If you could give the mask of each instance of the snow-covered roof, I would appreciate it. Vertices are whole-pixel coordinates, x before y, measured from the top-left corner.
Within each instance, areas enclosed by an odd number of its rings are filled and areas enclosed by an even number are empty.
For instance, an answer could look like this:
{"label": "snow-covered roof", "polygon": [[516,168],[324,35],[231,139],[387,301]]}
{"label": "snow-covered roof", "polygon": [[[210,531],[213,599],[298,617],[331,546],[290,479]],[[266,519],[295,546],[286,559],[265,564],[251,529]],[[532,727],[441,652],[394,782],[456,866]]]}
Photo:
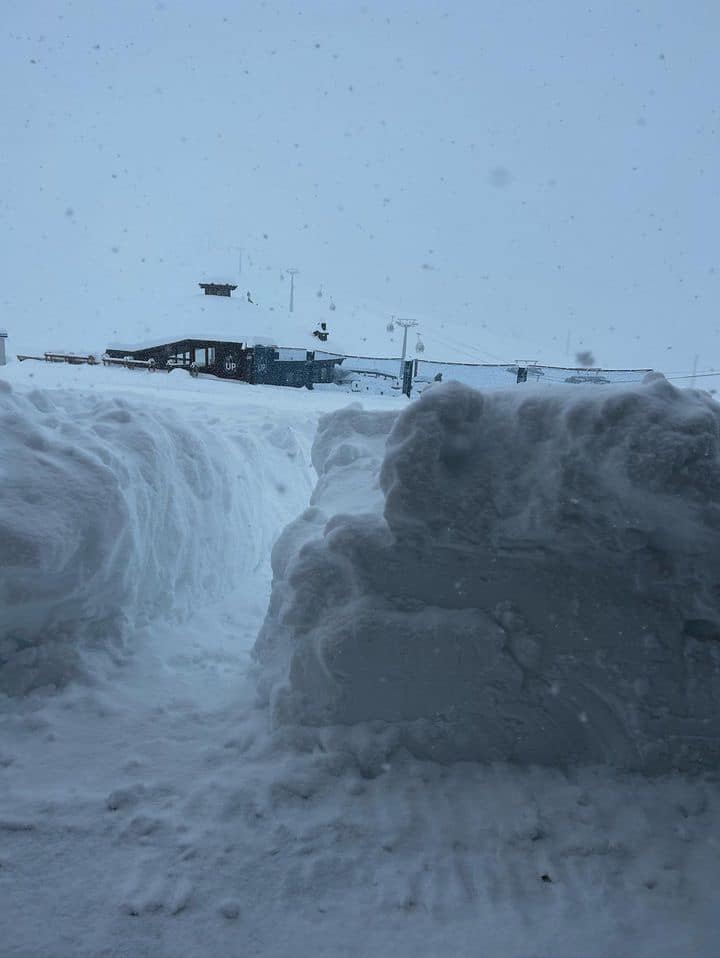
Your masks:
{"label": "snow-covered roof", "polygon": [[[208,296],[198,292],[155,311],[155,303],[147,306],[147,323],[153,330],[152,337],[146,341],[133,343],[108,343],[109,348],[133,350],[153,347],[172,341],[191,339],[221,342],[238,342],[250,346],[272,346],[298,348],[312,350],[320,345],[319,340],[311,335],[316,323],[306,315],[265,309],[250,302],[243,296]],[[334,347],[338,352],[340,344],[333,338]]]}
{"label": "snow-covered roof", "polygon": [[131,344],[127,343],[111,343],[107,346],[114,350],[126,350],[130,352],[138,350],[155,348],[171,342],[181,342],[185,340],[198,340],[210,343],[237,343],[247,346],[278,346],[277,342],[270,338],[245,335],[237,331],[216,332],[209,332],[205,330],[195,330],[190,332],[186,331],[171,333],[163,336],[159,335],[147,340]]}

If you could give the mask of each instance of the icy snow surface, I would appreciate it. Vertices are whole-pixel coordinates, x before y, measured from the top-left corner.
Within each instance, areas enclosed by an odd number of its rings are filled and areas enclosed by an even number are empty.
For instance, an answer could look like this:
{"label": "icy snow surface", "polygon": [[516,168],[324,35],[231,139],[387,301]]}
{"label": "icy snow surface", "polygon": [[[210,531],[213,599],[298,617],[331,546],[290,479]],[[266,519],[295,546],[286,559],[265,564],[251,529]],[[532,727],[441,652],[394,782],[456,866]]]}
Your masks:
{"label": "icy snow surface", "polygon": [[677,390],[657,375],[641,386],[478,392],[456,383],[432,388],[398,417],[344,409],[323,420],[312,454],[320,477],[308,511],[279,539],[273,556],[275,576],[271,606],[255,652],[266,670],[260,685],[270,695],[275,721],[324,725],[379,721],[401,731],[398,740],[425,757],[550,764],[602,762],[644,770],[717,767],[720,745],[720,408],[704,393]]}
{"label": "icy snow surface", "polygon": [[[123,653],[108,661],[102,634],[88,642],[82,618],[82,682],[0,698],[0,954],[9,958],[248,958],[337,958],[473,956],[512,958],[715,958],[720,928],[717,905],[720,800],[714,775],[647,778],[600,767],[562,770],[424,761],[404,752],[387,722],[335,728],[289,725],[270,730],[267,709],[257,707],[251,649],[269,602],[271,545],[282,531],[273,561],[291,566],[303,542],[321,536],[326,519],[354,509],[378,520],[386,496],[377,480],[399,403],[375,400],[325,419],[313,451],[320,476],[310,467],[310,447],[319,418],[346,401],[323,394],[100,369],[25,365],[2,370],[4,410],[12,403],[48,446],[23,450],[15,434],[1,434],[3,475],[2,490],[22,472],[33,490],[28,461],[60,469],[64,434],[82,438],[91,461],[103,451],[113,473],[140,469],[131,449],[152,424],[149,463],[157,480],[124,500],[128,523],[139,503],[172,486],[183,504],[196,502],[179,450],[169,454],[170,436],[191,438],[218,487],[232,485],[237,513],[251,518],[227,529],[238,555],[226,550],[216,515],[203,509],[202,517],[219,548],[202,545],[191,569],[212,568],[216,587],[206,594],[190,580],[190,609],[181,590],[164,597],[157,615],[126,624]],[[59,488],[60,500],[75,520],[55,518],[55,503],[40,495],[36,520],[52,540],[62,521],[79,536],[85,528],[80,502],[97,494],[92,469],[77,465],[77,506]],[[140,570],[139,554],[153,555],[169,519],[134,528],[127,572]],[[106,584],[115,559],[107,537],[89,574],[98,585]],[[111,421],[104,438],[93,433],[102,409],[129,411],[128,422]],[[225,563],[232,562],[234,581],[226,589]],[[72,574],[73,595],[82,596],[82,582]],[[27,531],[33,527],[19,513],[14,523]],[[122,483],[108,475],[108,497]],[[36,409],[39,394],[53,412]],[[45,555],[49,575],[57,568]]]}

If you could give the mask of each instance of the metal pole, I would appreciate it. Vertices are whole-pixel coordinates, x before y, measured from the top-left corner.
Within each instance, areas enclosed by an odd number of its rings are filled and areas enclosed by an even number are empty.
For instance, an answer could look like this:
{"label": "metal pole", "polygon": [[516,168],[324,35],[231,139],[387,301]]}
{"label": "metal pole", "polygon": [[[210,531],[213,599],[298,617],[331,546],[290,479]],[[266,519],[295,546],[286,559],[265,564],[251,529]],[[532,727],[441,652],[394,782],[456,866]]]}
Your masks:
{"label": "metal pole", "polygon": [[294,268],[287,270],[291,278],[290,291],[289,312],[293,313],[294,307],[294,277],[298,270]]}
{"label": "metal pole", "polygon": [[408,328],[414,327],[418,325],[418,321],[409,319],[401,319],[399,318],[394,321],[404,329],[402,352],[400,367],[399,379],[402,382],[404,370],[404,364],[406,355],[407,339],[407,334]]}

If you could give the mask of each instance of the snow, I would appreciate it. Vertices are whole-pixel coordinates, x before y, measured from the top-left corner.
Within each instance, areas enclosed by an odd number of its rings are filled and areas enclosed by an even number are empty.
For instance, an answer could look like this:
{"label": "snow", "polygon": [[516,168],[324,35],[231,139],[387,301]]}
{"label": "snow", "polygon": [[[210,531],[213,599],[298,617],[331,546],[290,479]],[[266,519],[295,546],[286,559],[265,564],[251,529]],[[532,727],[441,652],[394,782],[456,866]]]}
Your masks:
{"label": "snow", "polygon": [[[122,653],[108,657],[101,636],[91,643],[78,634],[83,680],[0,697],[0,913],[5,953],[12,956],[229,955],[403,955],[472,954],[479,947],[512,958],[552,954],[557,957],[715,955],[718,931],[716,897],[720,795],[713,775],[647,777],[602,767],[558,769],[458,762],[447,765],[413,756],[400,746],[398,725],[377,721],[350,727],[274,724],[257,698],[257,671],[251,649],[268,610],[271,545],[276,578],[330,525],[342,530],[345,512],[377,522],[389,492],[380,485],[388,435],[399,429],[397,400],[368,399],[347,409],[345,396],[87,367],[17,364],[4,368],[2,402],[44,437],[48,447],[20,453],[16,434],[0,430],[0,461],[6,477],[17,470],[43,490],[43,471],[30,472],[28,462],[62,464],[62,430],[87,443],[87,456],[107,455],[113,471],[140,469],[132,450],[151,425],[150,451],[179,436],[189,437],[219,485],[231,484],[238,509],[248,508],[249,523],[226,523],[239,555],[228,557],[212,513],[206,517],[218,548],[200,549],[199,565],[216,557],[214,593],[164,596],[167,611],[127,628]],[[183,503],[195,501],[177,450],[147,459],[153,488],[126,499],[128,523],[136,502],[172,486]],[[160,519],[133,542],[151,556],[168,519]],[[35,521],[54,535],[55,501],[40,497]],[[109,421],[110,437],[93,435],[104,411],[128,411],[130,422]],[[72,463],[84,498],[95,489],[92,469]],[[105,540],[94,578],[103,583],[115,559]],[[433,408],[432,390],[407,412]],[[59,502],[83,518],[59,484]],[[235,563],[232,583],[224,575],[226,562]],[[270,613],[282,591],[275,582]],[[36,408],[41,395],[53,413]],[[138,572],[137,551],[128,569]]]}
{"label": "snow", "polygon": [[[74,4],[5,4],[0,67],[4,87],[2,317],[8,362],[0,371],[0,905],[1,958],[221,958],[501,956],[505,958],[717,958],[720,792],[708,729],[715,731],[717,566],[716,407],[705,396],[673,393],[659,380],[642,387],[545,386],[573,364],[659,369],[682,384],[718,385],[716,151],[716,5],[629,4],[354,4],[265,2]],[[111,368],[18,363],[15,355],[53,349],[98,355],[113,342],[163,341],[193,331],[299,350],[321,346],[396,375],[403,333],[391,316],[417,319],[428,395],[412,406],[370,374],[354,373],[362,407],[331,384],[312,392]],[[431,742],[414,714],[451,696],[485,686],[486,674],[440,657],[428,668],[428,626],[463,653],[463,619],[508,642],[495,656],[501,708],[538,705],[538,682],[552,678],[550,711],[570,700],[574,722],[557,722],[558,739],[608,753],[592,766],[579,746],[553,765],[451,760],[482,745],[468,707]],[[383,694],[377,655],[360,655],[338,697],[338,671],[322,675],[309,652],[333,649],[332,629],[346,616],[343,647],[354,654],[394,603],[407,612],[382,641],[389,654],[410,649]],[[559,628],[585,626],[586,648],[552,668]],[[494,396],[432,383],[438,370],[470,387],[512,389]],[[232,298],[204,297],[198,282],[237,282]],[[451,463],[463,497],[440,495]],[[505,665],[506,647],[524,676],[520,693]],[[499,364],[483,371],[442,368],[451,362]],[[513,385],[517,363],[531,367],[527,388]],[[710,719],[690,751],[682,747],[703,716]],[[650,775],[629,768],[637,744]],[[310,335],[321,320],[330,325],[326,344]],[[325,600],[345,588],[342,609]],[[289,268],[297,268],[291,314]],[[351,621],[355,602],[370,612]]]}
{"label": "snow", "polygon": [[0,430],[3,452],[0,522],[0,690],[20,694],[41,685],[59,685],[84,674],[80,660],[82,648],[90,644],[120,651],[129,633],[156,616],[183,617],[200,597],[205,601],[226,592],[232,582],[261,559],[251,536],[238,543],[238,531],[250,527],[258,472],[257,452],[251,443],[220,435],[201,420],[189,421],[170,409],[156,408],[118,397],[39,389],[17,393],[6,383],[0,383]]}
{"label": "snow", "polygon": [[720,408],[704,393],[676,390],[660,376],[650,376],[642,386],[481,393],[457,384],[435,386],[397,417],[343,409],[322,421],[312,455],[320,478],[308,510],[275,546],[273,598],[255,652],[268,674],[260,681],[277,723],[340,725],[379,721],[399,730],[399,741],[418,755],[444,761],[463,759],[564,765],[600,762],[653,772],[718,766],[720,734],[720,552]]}

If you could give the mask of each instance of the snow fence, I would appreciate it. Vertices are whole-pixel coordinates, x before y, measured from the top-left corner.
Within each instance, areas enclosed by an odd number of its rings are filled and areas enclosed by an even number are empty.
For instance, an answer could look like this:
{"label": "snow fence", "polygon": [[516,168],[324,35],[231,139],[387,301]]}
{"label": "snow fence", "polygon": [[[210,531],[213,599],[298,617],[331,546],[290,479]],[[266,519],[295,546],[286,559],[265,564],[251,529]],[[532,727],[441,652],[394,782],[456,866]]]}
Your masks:
{"label": "snow fence", "polygon": [[321,725],[380,723],[416,754],[444,761],[468,759],[561,765],[594,761],[650,771],[718,765],[720,748],[720,407],[704,393],[676,389],[655,373],[641,385],[575,391],[560,387],[482,393],[456,383],[435,386],[398,416],[347,409],[323,418],[313,452],[320,479],[309,510],[287,529],[275,547],[272,601],[254,651],[261,666],[260,687],[276,722]]}
{"label": "snow fence", "polygon": [[87,394],[44,389],[22,394],[0,380],[0,692],[19,695],[40,686],[60,686],[72,678],[89,675],[83,652],[92,647],[120,652],[130,631],[158,616],[180,617],[226,590],[239,568],[256,560],[249,537],[242,533],[251,525],[245,498],[234,490],[237,484],[243,490],[242,460],[214,431],[184,420],[170,408]]}

